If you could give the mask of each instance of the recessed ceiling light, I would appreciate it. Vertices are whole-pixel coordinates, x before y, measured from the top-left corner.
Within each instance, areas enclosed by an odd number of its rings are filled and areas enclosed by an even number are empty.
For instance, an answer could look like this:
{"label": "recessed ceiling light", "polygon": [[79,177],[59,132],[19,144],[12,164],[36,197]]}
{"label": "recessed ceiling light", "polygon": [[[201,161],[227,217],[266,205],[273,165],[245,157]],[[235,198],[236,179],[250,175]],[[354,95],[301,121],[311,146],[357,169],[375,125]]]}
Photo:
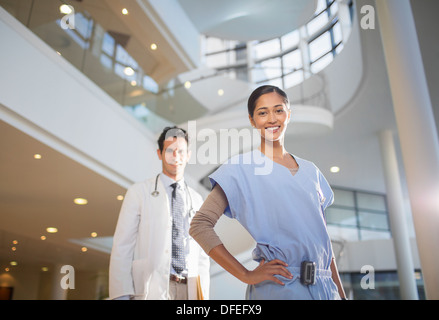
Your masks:
{"label": "recessed ceiling light", "polygon": [[127,15],[129,13],[127,9],[125,8],[122,9],[122,14]]}
{"label": "recessed ceiling light", "polygon": [[115,198],[117,198],[117,200],[121,201],[125,198],[124,197],[123,195],[119,195]]}
{"label": "recessed ceiling light", "polygon": [[45,237],[44,235],[39,238],[44,241],[45,239],[46,241],[46,235]]}
{"label": "recessed ceiling light", "polygon": [[43,267],[42,266],[41,271],[46,272],[50,269],[47,267]]}
{"label": "recessed ceiling light", "polygon": [[81,250],[83,252],[87,252],[88,248],[87,250],[87,247],[82,247]]}
{"label": "recessed ceiling light", "polygon": [[34,154],[33,158],[34,156],[34,159],[36,159],[38,160],[42,158],[41,154]]}
{"label": "recessed ceiling light", "polygon": [[75,204],[80,205],[86,205],[88,202],[88,200],[84,198],[75,198],[74,201]]}
{"label": "recessed ceiling light", "polygon": [[134,70],[130,67],[125,67],[124,70],[124,74],[128,76],[130,76],[134,75]]}
{"label": "recessed ceiling light", "polygon": [[191,87],[191,82],[190,81],[186,81],[184,84],[184,86],[187,90],[188,89]]}
{"label": "recessed ceiling light", "polygon": [[49,233],[57,233],[58,231],[58,229],[54,227],[50,227],[46,228],[46,231]]}
{"label": "recessed ceiling light", "polygon": [[91,235],[91,237],[95,238],[96,236],[97,238],[97,233],[96,232],[92,232]]}
{"label": "recessed ceiling light", "polygon": [[340,168],[336,166],[334,166],[330,168],[330,170],[332,173],[336,173],[340,172]]}
{"label": "recessed ceiling light", "polygon": [[153,43],[150,45],[151,50],[157,50],[158,47],[157,44]]}
{"label": "recessed ceiling light", "polygon": [[15,261],[11,261],[10,264],[12,266],[16,266],[19,264]]}
{"label": "recessed ceiling light", "polygon": [[219,89],[217,93],[218,93],[219,96],[223,96],[224,94],[224,90],[223,89]]}

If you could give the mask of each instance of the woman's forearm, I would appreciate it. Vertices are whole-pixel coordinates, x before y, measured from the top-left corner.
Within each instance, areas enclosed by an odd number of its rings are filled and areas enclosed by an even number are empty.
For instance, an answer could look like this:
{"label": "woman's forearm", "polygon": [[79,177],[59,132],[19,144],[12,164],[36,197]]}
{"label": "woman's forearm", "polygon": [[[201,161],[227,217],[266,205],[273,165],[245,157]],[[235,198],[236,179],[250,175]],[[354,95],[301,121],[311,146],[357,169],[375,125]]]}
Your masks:
{"label": "woman's forearm", "polygon": [[228,251],[225,246],[221,244],[212,249],[209,253],[209,256],[217,263],[227,271],[241,281],[247,283],[248,279],[247,278],[248,270]]}

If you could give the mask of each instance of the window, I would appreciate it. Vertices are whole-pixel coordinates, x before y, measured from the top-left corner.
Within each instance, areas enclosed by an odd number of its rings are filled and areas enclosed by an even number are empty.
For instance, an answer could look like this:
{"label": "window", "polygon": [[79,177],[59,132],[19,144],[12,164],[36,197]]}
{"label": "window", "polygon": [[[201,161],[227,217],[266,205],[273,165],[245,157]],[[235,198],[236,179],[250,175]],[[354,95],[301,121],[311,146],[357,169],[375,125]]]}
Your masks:
{"label": "window", "polygon": [[388,214],[385,195],[353,190],[347,190],[339,188],[333,188],[334,194],[334,204],[325,210],[326,218],[329,232],[333,236],[337,236],[351,241],[373,239],[377,239],[390,238],[390,227],[388,219]]}
{"label": "window", "polygon": [[[252,69],[250,73],[252,82],[259,85],[266,84],[274,84],[284,88],[288,88],[299,84],[312,74],[318,73],[332,62],[334,58],[343,48],[343,35],[338,15],[339,3],[335,0],[318,0],[316,12],[311,20],[300,30],[294,30],[280,37],[264,41],[255,41],[247,43],[217,39],[210,37],[206,37],[204,43],[204,53],[206,66],[222,71],[226,70],[231,77],[246,80],[249,73],[242,70],[251,65]],[[354,1],[350,0],[345,5],[352,9]],[[241,77],[237,77],[238,72],[233,72],[232,68],[240,70]],[[251,52],[247,56],[247,49],[251,47]],[[345,23],[352,23],[351,19]]]}

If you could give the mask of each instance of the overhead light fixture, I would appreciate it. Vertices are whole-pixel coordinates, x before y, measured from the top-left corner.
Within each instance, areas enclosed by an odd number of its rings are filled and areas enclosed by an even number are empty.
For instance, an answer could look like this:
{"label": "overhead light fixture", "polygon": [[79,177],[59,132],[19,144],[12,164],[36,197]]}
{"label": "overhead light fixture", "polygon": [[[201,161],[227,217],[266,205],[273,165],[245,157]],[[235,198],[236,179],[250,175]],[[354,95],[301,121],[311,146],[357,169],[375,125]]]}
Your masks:
{"label": "overhead light fixture", "polygon": [[96,232],[92,232],[91,235],[91,237],[95,238],[96,236],[97,238],[97,233]]}
{"label": "overhead light fixture", "polygon": [[190,81],[186,81],[184,84],[184,86],[187,90],[188,89],[191,87],[191,82]]}
{"label": "overhead light fixture", "polygon": [[74,201],[75,204],[80,205],[86,205],[88,202],[88,200],[84,198],[75,198]]}
{"label": "overhead light fixture", "polygon": [[12,266],[16,266],[19,264],[15,261],[11,261],[10,264]]}
{"label": "overhead light fixture", "polygon": [[122,9],[122,14],[124,15],[128,15],[129,11],[128,13],[128,10],[125,8]]}
{"label": "overhead light fixture", "polygon": [[42,266],[41,271],[45,272],[49,271],[49,268],[47,267],[43,267]]}
{"label": "overhead light fixture", "polygon": [[150,45],[151,50],[157,50],[158,47],[157,44],[153,43]]}
{"label": "overhead light fixture", "polygon": [[58,229],[54,227],[50,227],[46,228],[46,231],[49,233],[57,233],[58,231]]}
{"label": "overhead light fixture", "polygon": [[88,251],[87,247],[82,247],[81,250],[83,252],[87,252]]}
{"label": "overhead light fixture", "polygon": [[46,236],[42,235],[44,236],[42,236],[39,238],[43,241],[46,240]]}
{"label": "overhead light fixture", "polygon": [[219,89],[217,93],[218,93],[219,96],[223,96],[224,94],[224,90],[223,89]]}
{"label": "overhead light fixture", "polygon": [[33,158],[34,156],[34,159],[36,159],[38,160],[42,158],[41,154],[34,154]]}
{"label": "overhead light fixture", "polygon": [[335,173],[336,173],[340,172],[340,168],[336,166],[334,166],[330,168],[330,172]]}
{"label": "overhead light fixture", "polygon": [[121,201],[125,198],[124,197],[123,195],[119,195],[115,198],[117,198],[117,200]]}

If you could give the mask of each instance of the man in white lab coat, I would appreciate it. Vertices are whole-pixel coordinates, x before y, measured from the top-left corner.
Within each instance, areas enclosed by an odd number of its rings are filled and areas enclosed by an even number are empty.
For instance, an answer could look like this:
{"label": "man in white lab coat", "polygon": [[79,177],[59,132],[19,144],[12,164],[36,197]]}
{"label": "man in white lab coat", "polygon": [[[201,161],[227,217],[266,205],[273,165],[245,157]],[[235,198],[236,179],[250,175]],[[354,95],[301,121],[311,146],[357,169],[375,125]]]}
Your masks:
{"label": "man in white lab coat", "polygon": [[[162,162],[162,172],[155,177],[133,185],[128,189],[122,205],[113,240],[113,246],[110,261],[109,286],[110,299],[172,299],[179,300],[208,299],[210,282],[209,271],[210,259],[199,246],[188,234],[189,225],[194,214],[203,203],[202,197],[184,182],[184,169],[190,157],[188,149],[188,137],[185,131],[177,127],[165,128],[158,140],[159,148],[157,152],[159,158]],[[176,182],[183,188],[182,194],[184,211],[183,215],[185,234],[184,245],[185,261],[186,265],[184,271],[176,272],[171,262],[173,249],[173,238],[172,234],[173,220],[171,199],[172,189],[171,184]]]}

